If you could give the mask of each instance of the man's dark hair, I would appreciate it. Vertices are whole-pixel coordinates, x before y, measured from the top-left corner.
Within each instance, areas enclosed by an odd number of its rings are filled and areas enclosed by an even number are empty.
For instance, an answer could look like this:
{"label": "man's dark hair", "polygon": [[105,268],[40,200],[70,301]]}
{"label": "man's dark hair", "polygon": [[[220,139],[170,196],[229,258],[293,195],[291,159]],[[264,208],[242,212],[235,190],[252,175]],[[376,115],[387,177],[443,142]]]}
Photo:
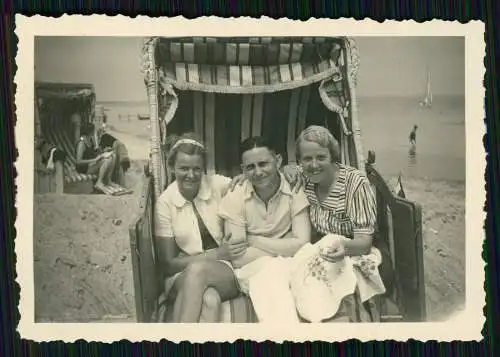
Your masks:
{"label": "man's dark hair", "polygon": [[265,137],[259,136],[255,136],[245,139],[240,145],[239,151],[239,155],[240,159],[245,152],[255,148],[266,148],[277,155],[279,153],[276,148],[276,147],[272,141]]}
{"label": "man's dark hair", "polygon": [[94,133],[95,127],[93,123],[88,123],[84,125],[83,125],[80,130],[80,134],[83,135],[90,135]]}

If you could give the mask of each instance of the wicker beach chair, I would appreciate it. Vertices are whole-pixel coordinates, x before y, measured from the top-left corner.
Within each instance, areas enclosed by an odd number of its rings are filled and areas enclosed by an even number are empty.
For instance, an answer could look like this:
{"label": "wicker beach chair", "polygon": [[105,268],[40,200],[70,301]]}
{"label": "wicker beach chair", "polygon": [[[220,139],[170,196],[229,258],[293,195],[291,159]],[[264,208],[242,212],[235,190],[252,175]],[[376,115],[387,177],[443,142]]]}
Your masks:
{"label": "wicker beach chair", "polygon": [[[265,135],[274,139],[284,156],[284,163],[295,163],[295,140],[302,129],[311,124],[327,126],[339,140],[341,148],[341,161],[365,172],[375,186],[379,205],[378,228],[375,244],[387,253],[385,257],[387,285],[391,287],[383,300],[383,321],[421,321],[425,319],[425,308],[420,207],[416,204],[394,196],[374,166],[374,153],[367,162],[364,156],[356,108],[356,78],[359,60],[356,44],[349,38],[274,37],[258,38],[155,38],[145,40],[142,55],[144,72],[150,109],[149,117],[151,130],[150,159],[141,200],[141,212],[130,228],[137,319],[141,322],[150,322],[157,308],[158,296],[162,289],[156,264],[156,253],[153,235],[154,202],[168,185],[169,180],[163,147],[168,135],[191,131],[198,133],[204,140],[209,151],[207,157],[207,171],[225,174],[231,176],[239,172],[238,146],[242,139],[255,135]],[[255,322],[251,302],[243,296],[232,302],[232,321]]]}
{"label": "wicker beach chair", "polygon": [[[56,187],[58,193],[91,193],[93,189],[93,181],[97,178],[93,175],[82,174],[76,171],[76,140],[79,135],[78,127],[92,121],[94,117],[95,103],[95,94],[93,86],[89,84],[36,82],[35,87],[35,109],[36,131],[35,135],[65,152],[67,158],[62,164],[62,172],[53,175],[63,175]],[[72,113],[79,113],[81,117],[81,123],[74,123],[70,120]]]}

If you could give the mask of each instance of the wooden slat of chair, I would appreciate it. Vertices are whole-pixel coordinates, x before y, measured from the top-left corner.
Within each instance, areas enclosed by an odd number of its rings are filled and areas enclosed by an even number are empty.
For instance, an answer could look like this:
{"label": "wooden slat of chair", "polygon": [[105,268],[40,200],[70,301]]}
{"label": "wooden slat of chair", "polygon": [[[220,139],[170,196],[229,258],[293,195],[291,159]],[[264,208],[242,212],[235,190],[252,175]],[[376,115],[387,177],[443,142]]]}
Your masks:
{"label": "wooden slat of chair", "polygon": [[253,96],[249,94],[245,94],[242,99],[242,103],[241,124],[241,141],[245,140],[251,136],[252,130],[251,132],[252,122],[252,108]]}
{"label": "wooden slat of chair", "polygon": [[193,94],[193,100],[194,104],[193,113],[194,118],[193,119],[194,132],[201,138],[203,138],[203,134],[204,108],[204,103],[203,93],[196,90]]}
{"label": "wooden slat of chair", "polygon": [[215,93],[205,93],[205,98],[204,102],[205,106],[205,140],[205,147],[207,151],[207,161],[206,165],[208,174],[215,174],[215,114]]}
{"label": "wooden slat of chair", "polygon": [[350,165],[350,162],[348,150],[348,138],[341,129],[340,134],[340,138],[338,139],[340,147],[341,154],[340,156],[341,162],[345,165]]}
{"label": "wooden slat of chair", "polygon": [[295,151],[295,141],[297,133],[296,132],[299,110],[301,90],[302,89],[298,88],[292,90],[289,107],[288,127],[287,136],[287,152],[288,162],[296,162]]}
{"label": "wooden slat of chair", "polygon": [[264,94],[255,94],[253,99],[252,122],[252,136],[258,136],[262,135],[263,110],[263,108]]}
{"label": "wooden slat of chair", "polygon": [[230,300],[231,320],[232,323],[254,323],[258,322],[258,319],[254,309],[251,301],[249,297],[243,294],[234,299]]}
{"label": "wooden slat of chair", "polygon": [[302,88],[300,100],[299,109],[297,128],[297,133],[301,132],[305,129],[309,102],[311,86],[306,86]]}

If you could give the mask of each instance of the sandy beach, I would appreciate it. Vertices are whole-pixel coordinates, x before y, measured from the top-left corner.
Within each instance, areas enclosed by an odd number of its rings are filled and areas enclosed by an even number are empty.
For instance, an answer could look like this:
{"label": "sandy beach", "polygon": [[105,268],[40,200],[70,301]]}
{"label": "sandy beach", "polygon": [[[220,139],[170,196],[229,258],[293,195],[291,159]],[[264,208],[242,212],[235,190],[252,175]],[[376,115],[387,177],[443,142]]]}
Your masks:
{"label": "sandy beach", "polygon": [[79,322],[101,320],[133,321],[135,315],[131,258],[130,252],[129,225],[138,213],[142,174],[145,161],[134,161],[126,176],[126,185],[135,191],[132,195],[113,197],[95,194],[91,195],[52,194],[34,195],[34,240],[35,292],[36,296],[35,313],[37,321],[75,321]]}
{"label": "sandy beach", "polygon": [[[143,134],[149,122],[132,119],[131,124],[121,125],[110,112],[111,133],[124,142],[128,147],[133,164],[126,175],[127,185],[135,191],[132,195],[119,197],[107,197],[100,195],[58,195],[54,194],[36,195],[34,211],[35,290],[36,298],[35,305],[36,321],[64,321],[81,322],[93,320],[102,321],[134,321],[135,313],[128,227],[138,212],[139,198],[142,181],[143,164],[148,152],[148,143]],[[465,182],[459,181],[404,177],[403,183],[408,199],[419,202],[423,206],[425,276],[428,317],[430,321],[443,320],[463,307],[465,302]],[[394,185],[396,178],[388,176],[387,180]]]}
{"label": "sandy beach", "polygon": [[[463,309],[465,302],[465,198],[465,183],[460,181],[450,181],[409,178],[402,180],[407,199],[420,203],[423,211],[424,269],[426,292],[427,318],[432,321],[441,321]],[[392,185],[396,185],[397,177],[386,178]]]}

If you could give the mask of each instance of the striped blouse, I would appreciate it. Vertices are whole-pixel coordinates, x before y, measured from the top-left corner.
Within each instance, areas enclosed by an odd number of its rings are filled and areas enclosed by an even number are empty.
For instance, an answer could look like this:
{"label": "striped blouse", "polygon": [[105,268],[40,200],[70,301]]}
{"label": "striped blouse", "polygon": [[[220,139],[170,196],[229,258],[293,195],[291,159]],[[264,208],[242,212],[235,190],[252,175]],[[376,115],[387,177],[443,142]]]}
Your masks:
{"label": "striped blouse", "polygon": [[376,218],[376,199],[368,178],[361,172],[357,169],[340,164],[339,176],[330,193],[323,201],[319,202],[315,190],[315,184],[306,180],[305,191],[306,195],[310,203],[310,217],[312,225],[318,233],[325,235],[330,233],[342,235],[351,239],[355,233],[369,234],[373,234],[375,230]]}

